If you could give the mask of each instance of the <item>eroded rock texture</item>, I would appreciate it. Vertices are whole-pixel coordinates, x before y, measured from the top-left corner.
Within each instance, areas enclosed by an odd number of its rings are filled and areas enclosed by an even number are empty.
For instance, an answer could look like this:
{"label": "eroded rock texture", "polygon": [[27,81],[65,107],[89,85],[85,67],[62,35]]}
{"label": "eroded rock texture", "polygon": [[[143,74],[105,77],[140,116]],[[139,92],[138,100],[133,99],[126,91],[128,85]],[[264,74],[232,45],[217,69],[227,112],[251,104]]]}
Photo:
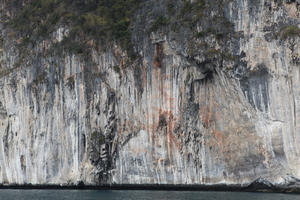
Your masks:
{"label": "eroded rock texture", "polygon": [[[224,17],[216,21],[202,22],[191,28],[201,33],[198,38],[188,29],[180,29],[175,33],[157,30],[150,33],[146,30],[149,24],[145,22],[147,11],[164,12],[164,1],[145,1],[137,13],[132,38],[139,59],[128,63],[126,53],[116,45],[103,51],[93,51],[92,60],[84,60],[66,52],[62,57],[54,54],[43,55],[48,43],[44,41],[34,48],[27,50],[27,56],[20,65],[15,45],[19,41],[4,40],[1,62],[0,99],[0,183],[70,184],[82,181],[87,184],[117,183],[124,184],[215,184],[219,183],[234,184],[247,184],[259,178],[267,179],[274,184],[285,184],[291,180],[300,179],[300,122],[300,41],[298,36],[283,38],[282,27],[299,26],[299,1],[249,0],[234,0],[222,5],[221,12]],[[202,27],[213,27],[224,30],[218,39]],[[52,36],[59,42],[65,30],[61,28]],[[214,17],[220,11],[210,10],[209,15]],[[8,37],[6,30],[2,27],[2,37]],[[228,21],[228,26],[223,24],[222,20]],[[231,31],[230,24],[234,25]]]}

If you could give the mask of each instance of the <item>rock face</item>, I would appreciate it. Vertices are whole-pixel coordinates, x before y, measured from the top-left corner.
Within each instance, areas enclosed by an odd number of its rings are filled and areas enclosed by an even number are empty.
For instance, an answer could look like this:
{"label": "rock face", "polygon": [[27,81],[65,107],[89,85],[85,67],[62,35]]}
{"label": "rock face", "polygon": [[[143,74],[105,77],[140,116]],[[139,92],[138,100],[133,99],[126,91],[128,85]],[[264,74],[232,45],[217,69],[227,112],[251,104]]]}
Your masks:
{"label": "rock face", "polygon": [[[168,33],[160,29],[149,34],[142,30],[149,25],[142,20],[147,10],[163,11],[163,1],[147,1],[137,13],[132,38],[139,59],[128,64],[126,53],[115,45],[105,51],[93,51],[91,60],[84,60],[67,52],[62,56],[43,54],[49,43],[43,42],[31,49],[27,49],[27,55],[21,64],[15,45],[19,42],[4,39],[1,51],[0,108],[0,183],[7,184],[72,184],[81,181],[87,184],[115,183],[122,184],[248,184],[260,178],[267,180],[273,184],[283,185],[300,178],[300,40],[297,34],[289,37],[287,30],[289,26],[300,27],[300,1],[248,0],[235,0],[230,2],[221,9],[227,19],[235,26],[230,39],[225,38],[223,43],[218,42],[208,31],[203,38],[195,38],[186,30],[180,30],[178,34]],[[226,60],[218,58],[218,50],[227,50],[234,57]],[[60,27],[53,35],[58,42],[66,30]],[[200,45],[204,42],[215,48],[209,50],[212,55],[203,52],[209,47]],[[8,38],[6,29],[2,26],[2,38]],[[191,28],[201,32],[201,25]]]}

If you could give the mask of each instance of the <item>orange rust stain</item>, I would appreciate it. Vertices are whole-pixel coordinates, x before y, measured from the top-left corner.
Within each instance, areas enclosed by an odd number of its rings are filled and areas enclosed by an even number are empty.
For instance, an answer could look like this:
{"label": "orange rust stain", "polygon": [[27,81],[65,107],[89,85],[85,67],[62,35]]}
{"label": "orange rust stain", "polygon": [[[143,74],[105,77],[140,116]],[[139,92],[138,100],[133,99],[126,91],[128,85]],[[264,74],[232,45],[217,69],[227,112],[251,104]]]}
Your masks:
{"label": "orange rust stain", "polygon": [[212,116],[213,118],[213,113],[211,108],[207,106],[202,106],[204,107],[201,107],[199,112],[200,116],[201,121],[202,119],[203,124],[206,129],[210,128],[213,122]]}
{"label": "orange rust stain", "polygon": [[213,101],[215,102],[213,103],[215,107],[220,107],[219,103],[217,101]]}
{"label": "orange rust stain", "polygon": [[170,109],[173,110],[174,108],[174,98],[173,97],[169,97]]}
{"label": "orange rust stain", "polygon": [[163,95],[164,100],[168,99],[168,95],[169,96],[167,92],[165,91],[164,90]]}
{"label": "orange rust stain", "polygon": [[[155,127],[156,127],[155,133],[159,132],[160,131],[165,130],[167,134],[168,141],[166,141],[170,150],[173,149],[171,148],[173,144],[178,148],[179,148],[180,144],[176,137],[174,137],[173,132],[176,123],[176,119],[173,114],[171,110],[165,111],[164,111],[160,109],[159,111],[158,120]],[[153,134],[154,136],[154,131]]]}
{"label": "orange rust stain", "polygon": [[271,157],[267,150],[263,147],[264,146],[260,144],[258,148],[259,153],[265,157],[265,160],[262,162],[267,166],[269,166],[269,161]]}
{"label": "orange rust stain", "polygon": [[176,119],[174,117],[172,113],[170,113],[168,125],[168,132],[169,142],[170,148],[171,150],[171,145],[174,144],[175,144],[175,145],[178,149],[180,146],[180,144],[176,137],[175,138],[173,134],[175,123],[176,123]]}
{"label": "orange rust stain", "polygon": [[181,140],[184,136],[184,134],[182,133],[180,133],[180,138]]}

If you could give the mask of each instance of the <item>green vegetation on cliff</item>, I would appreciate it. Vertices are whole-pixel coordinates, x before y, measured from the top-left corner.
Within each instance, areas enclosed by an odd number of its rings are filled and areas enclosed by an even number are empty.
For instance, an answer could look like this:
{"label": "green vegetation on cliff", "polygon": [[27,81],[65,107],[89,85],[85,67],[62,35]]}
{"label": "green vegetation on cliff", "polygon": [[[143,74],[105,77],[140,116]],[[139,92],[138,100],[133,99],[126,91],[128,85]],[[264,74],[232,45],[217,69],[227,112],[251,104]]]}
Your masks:
{"label": "green vegetation on cliff", "polygon": [[[34,45],[44,40],[51,39],[52,34],[60,27],[66,27],[69,31],[68,36],[63,38],[61,42],[54,44],[55,50],[64,50],[67,52],[89,56],[92,48],[96,49],[99,47],[104,48],[114,43],[119,44],[127,53],[132,59],[136,56],[132,42],[132,35],[131,30],[137,26],[133,19],[139,8],[147,8],[147,1],[137,0],[31,0],[24,5],[20,4],[18,0],[10,1],[11,10],[15,10],[7,24],[12,28],[14,37],[16,37],[22,52],[26,51],[28,45]],[[226,18],[224,14],[224,8],[228,0],[223,1],[219,0],[196,0],[192,2],[187,0],[178,1],[174,0],[168,0],[163,2],[159,12],[151,7],[146,11],[147,15],[142,18],[145,25],[144,29],[153,32],[164,30],[167,34],[172,32],[177,34],[179,38],[183,36],[189,40],[194,41],[201,41],[205,43],[212,39],[206,38],[211,36],[217,39],[221,46],[226,46],[222,44],[229,40],[234,31],[233,26]],[[192,58],[194,53],[200,53],[196,47],[190,50]],[[212,54],[210,50],[209,55]]]}
{"label": "green vegetation on cliff", "polygon": [[285,40],[286,39],[292,37],[300,37],[300,28],[299,28],[296,26],[291,25],[291,26],[284,27],[281,31],[281,39]]}
{"label": "green vegetation on cliff", "polygon": [[[77,53],[82,53],[87,41],[92,40],[97,44],[109,41],[117,41],[125,49],[130,53],[132,50],[130,38],[131,37],[130,28],[130,24],[133,13],[139,4],[139,0],[64,0],[32,0],[27,4],[9,21],[9,25],[15,30],[17,34],[23,38],[22,43],[23,45],[47,38],[59,27],[57,26],[65,25],[70,28],[69,38],[64,41],[72,44],[65,45]],[[10,5],[18,5],[18,0],[10,1]]]}

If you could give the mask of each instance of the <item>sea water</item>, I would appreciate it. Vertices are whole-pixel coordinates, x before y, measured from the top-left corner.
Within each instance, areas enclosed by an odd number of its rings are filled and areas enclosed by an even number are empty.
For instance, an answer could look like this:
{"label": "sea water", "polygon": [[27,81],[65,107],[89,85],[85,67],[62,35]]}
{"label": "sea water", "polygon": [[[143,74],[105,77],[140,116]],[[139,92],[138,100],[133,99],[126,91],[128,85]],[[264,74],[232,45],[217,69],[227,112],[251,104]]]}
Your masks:
{"label": "sea water", "polygon": [[256,193],[234,192],[211,192],[178,191],[158,191],[136,190],[22,190],[4,189],[0,191],[0,200],[300,200],[300,195],[292,194],[266,193]]}

